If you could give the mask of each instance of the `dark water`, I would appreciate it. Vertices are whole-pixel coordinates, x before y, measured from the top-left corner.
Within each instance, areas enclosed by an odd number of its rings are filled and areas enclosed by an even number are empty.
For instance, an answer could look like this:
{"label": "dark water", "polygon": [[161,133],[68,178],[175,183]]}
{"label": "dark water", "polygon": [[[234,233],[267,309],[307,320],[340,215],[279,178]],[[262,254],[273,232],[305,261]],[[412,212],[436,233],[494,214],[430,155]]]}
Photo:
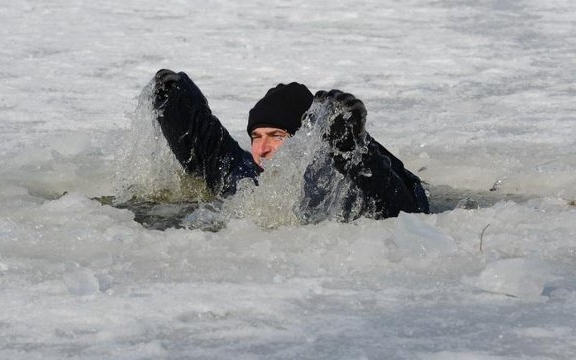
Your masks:
{"label": "dark water", "polygon": [[129,210],[134,213],[134,220],[147,228],[151,229],[164,230],[170,228],[181,228],[183,219],[188,215],[197,210],[199,206],[199,202],[195,201],[189,202],[173,202],[161,203],[147,200],[133,199],[123,203],[116,203],[113,196],[108,196],[94,199],[103,204],[113,206],[117,208]]}
{"label": "dark water", "polygon": [[428,186],[430,209],[432,213],[440,213],[458,208],[471,209],[477,209],[490,207],[501,201],[513,201],[517,203],[522,203],[532,198],[526,195],[503,193],[498,190],[481,191],[477,191],[453,188],[447,185],[440,185],[438,186]]}

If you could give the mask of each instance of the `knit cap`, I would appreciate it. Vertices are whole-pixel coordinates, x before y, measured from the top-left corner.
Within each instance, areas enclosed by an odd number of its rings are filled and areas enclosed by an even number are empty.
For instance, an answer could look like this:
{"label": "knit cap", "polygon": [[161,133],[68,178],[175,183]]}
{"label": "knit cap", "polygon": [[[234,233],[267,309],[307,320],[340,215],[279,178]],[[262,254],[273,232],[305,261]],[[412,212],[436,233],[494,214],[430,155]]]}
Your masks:
{"label": "knit cap", "polygon": [[265,127],[270,127],[282,129],[293,135],[300,128],[302,115],[308,110],[313,100],[313,95],[306,86],[295,82],[287,84],[279,84],[275,87],[268,90],[264,97],[256,103],[249,113],[247,131],[250,136],[254,128]]}

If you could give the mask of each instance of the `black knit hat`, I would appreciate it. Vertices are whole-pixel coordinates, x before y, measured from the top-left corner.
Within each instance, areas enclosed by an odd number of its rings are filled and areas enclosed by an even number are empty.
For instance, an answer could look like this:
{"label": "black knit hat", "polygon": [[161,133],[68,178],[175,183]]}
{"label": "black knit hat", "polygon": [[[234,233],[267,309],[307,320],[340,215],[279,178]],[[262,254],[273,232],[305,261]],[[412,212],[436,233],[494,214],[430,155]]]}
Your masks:
{"label": "black knit hat", "polygon": [[255,106],[250,110],[247,128],[248,133],[250,136],[253,129],[261,127],[272,127],[285,130],[292,135],[300,128],[302,115],[308,110],[313,100],[313,95],[306,86],[292,81],[289,85],[279,84],[273,88],[269,89],[265,96],[255,104]]}

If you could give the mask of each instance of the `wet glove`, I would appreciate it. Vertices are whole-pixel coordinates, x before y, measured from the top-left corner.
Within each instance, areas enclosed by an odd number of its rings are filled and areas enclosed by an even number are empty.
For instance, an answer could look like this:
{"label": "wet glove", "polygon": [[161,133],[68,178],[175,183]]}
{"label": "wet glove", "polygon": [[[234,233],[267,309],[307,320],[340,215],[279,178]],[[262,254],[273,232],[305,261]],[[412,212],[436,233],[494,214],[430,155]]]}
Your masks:
{"label": "wet glove", "polygon": [[154,81],[154,109],[160,109],[164,107],[168,99],[168,95],[174,84],[181,80],[181,74],[176,73],[173,71],[166,69],[161,69],[155,74]]}
{"label": "wet glove", "polygon": [[332,114],[328,120],[327,131],[323,134],[323,138],[329,142],[332,148],[338,152],[349,152],[355,149],[358,145],[362,144],[365,133],[366,110],[363,102],[351,94],[343,92],[339,90],[334,89],[329,91],[318,91],[315,95],[315,99],[321,102],[325,102],[327,106],[332,108]]}
{"label": "wet glove", "polygon": [[362,101],[358,99],[353,95],[334,89],[329,91],[318,91],[315,95],[315,102],[323,104],[329,112],[329,114],[326,119],[326,128],[322,136],[330,145],[330,153],[333,160],[335,168],[344,174],[349,172],[355,164],[351,164],[353,152],[361,146],[365,146],[366,138],[365,124],[367,111]]}

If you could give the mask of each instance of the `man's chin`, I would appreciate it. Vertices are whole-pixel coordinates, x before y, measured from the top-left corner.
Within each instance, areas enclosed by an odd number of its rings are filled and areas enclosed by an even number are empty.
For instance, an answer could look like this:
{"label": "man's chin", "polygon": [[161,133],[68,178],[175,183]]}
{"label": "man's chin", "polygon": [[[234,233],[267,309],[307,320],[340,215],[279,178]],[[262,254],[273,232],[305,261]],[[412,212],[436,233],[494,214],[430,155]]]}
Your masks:
{"label": "man's chin", "polygon": [[265,163],[271,160],[273,158],[271,157],[267,158],[264,158],[254,159],[254,162],[262,169],[264,169],[265,165]]}
{"label": "man's chin", "polygon": [[260,158],[260,159],[253,158],[254,163],[261,169],[259,170],[264,170],[264,159]]}

